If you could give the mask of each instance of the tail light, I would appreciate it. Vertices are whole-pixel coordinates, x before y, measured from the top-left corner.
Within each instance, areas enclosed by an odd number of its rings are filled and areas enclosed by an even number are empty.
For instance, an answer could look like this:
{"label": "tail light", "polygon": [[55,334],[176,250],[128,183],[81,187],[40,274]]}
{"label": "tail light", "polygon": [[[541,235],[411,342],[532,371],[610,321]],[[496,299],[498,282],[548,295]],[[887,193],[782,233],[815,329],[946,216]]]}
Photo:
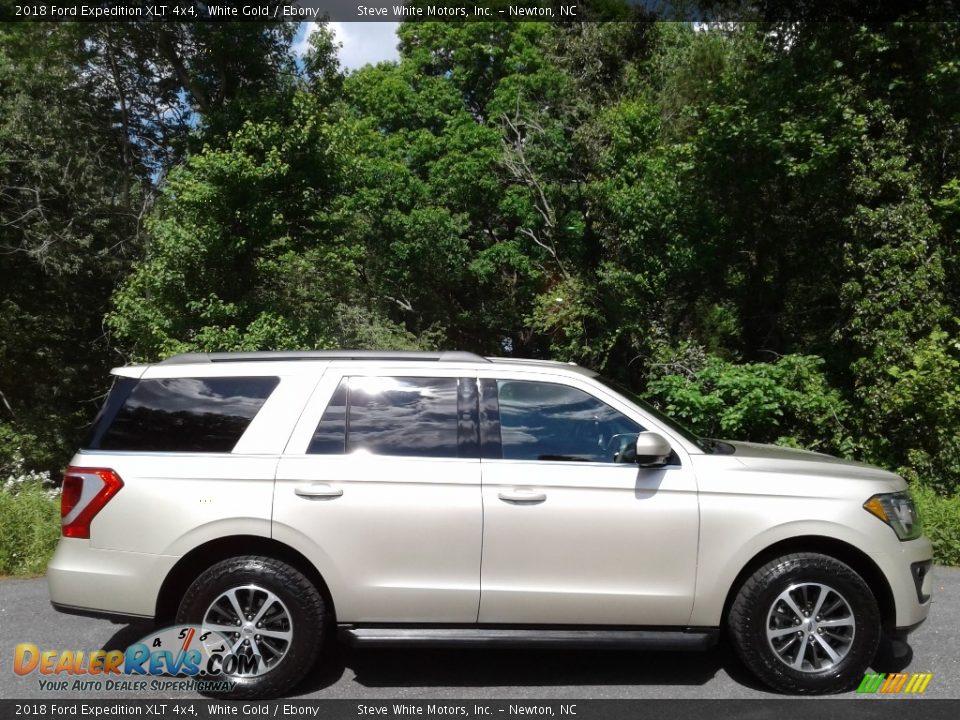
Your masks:
{"label": "tail light", "polygon": [[61,496],[61,513],[62,533],[64,537],[89,539],[91,521],[123,486],[123,481],[112,469],[70,467],[65,471]]}

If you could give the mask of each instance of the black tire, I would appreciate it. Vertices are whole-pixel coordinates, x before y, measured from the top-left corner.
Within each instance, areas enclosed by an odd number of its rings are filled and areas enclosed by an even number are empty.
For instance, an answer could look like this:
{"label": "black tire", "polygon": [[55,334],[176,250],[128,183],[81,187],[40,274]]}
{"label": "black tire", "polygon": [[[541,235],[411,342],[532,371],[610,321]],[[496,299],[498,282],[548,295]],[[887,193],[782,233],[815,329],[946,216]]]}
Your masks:
{"label": "black tire", "polygon": [[[774,690],[792,694],[827,694],[850,690],[857,686],[874,657],[881,637],[881,620],[877,601],[864,580],[849,566],[831,557],[813,553],[796,553],[777,558],[759,568],[741,586],[729,612],[729,633],[737,654],[751,672]],[[818,600],[822,591],[825,598],[821,607],[831,609],[839,598],[845,601],[822,618],[830,626],[817,624],[817,617],[807,617],[808,608]],[[789,605],[790,599],[806,619],[800,620]],[[791,622],[800,626],[794,634]],[[827,644],[838,658],[828,654]],[[804,597],[814,599],[804,606]],[[768,629],[774,637],[768,639]]]}
{"label": "black tire", "polygon": [[295,686],[314,665],[325,640],[326,609],[322,596],[312,582],[296,569],[281,561],[268,557],[242,556],[222,561],[210,567],[193,582],[182,599],[176,617],[177,623],[203,624],[212,604],[225,593],[238,592],[240,598],[255,598],[256,592],[248,589],[251,585],[274,594],[280,603],[273,606],[272,611],[285,611],[289,622],[284,621],[280,612],[282,627],[289,627],[292,637],[287,641],[274,641],[282,650],[281,657],[273,659],[276,664],[263,674],[250,677],[226,676],[236,686],[230,691],[207,691],[206,695],[235,699],[267,699],[281,695]]}

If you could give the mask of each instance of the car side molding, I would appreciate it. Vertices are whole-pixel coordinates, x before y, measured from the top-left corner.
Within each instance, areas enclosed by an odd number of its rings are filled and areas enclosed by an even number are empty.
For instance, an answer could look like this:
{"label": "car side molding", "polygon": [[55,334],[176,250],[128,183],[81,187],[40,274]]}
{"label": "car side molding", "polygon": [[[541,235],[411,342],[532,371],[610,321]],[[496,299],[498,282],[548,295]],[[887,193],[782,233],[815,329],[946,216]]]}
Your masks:
{"label": "car side molding", "polygon": [[341,641],[351,646],[368,647],[420,646],[439,647],[521,647],[629,649],[705,651],[717,643],[719,628],[612,629],[601,627],[489,627],[467,626],[396,626],[340,624],[338,630]]}

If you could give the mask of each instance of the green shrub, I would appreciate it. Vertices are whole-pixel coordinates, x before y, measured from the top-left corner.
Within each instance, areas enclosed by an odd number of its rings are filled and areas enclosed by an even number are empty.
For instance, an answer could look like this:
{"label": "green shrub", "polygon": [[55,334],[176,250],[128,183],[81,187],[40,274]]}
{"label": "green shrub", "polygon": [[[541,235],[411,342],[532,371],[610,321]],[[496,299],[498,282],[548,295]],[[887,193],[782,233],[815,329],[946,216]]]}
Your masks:
{"label": "green shrub", "polygon": [[934,548],[935,563],[960,567],[960,495],[944,496],[924,484],[913,484],[911,491],[918,507],[925,534],[930,538]]}
{"label": "green shrub", "polygon": [[811,449],[843,456],[851,454],[852,442],[844,424],[850,408],[837,391],[829,385],[823,370],[824,361],[817,356],[785,355],[770,363],[735,363],[688,346],[664,353],[648,375],[647,391],[654,403],[701,435],[708,437],[748,440]]}
{"label": "green shrub", "polygon": [[48,474],[24,470],[22,457],[17,456],[13,460],[12,467],[2,480],[0,487],[0,575],[34,575],[43,573],[56,545],[60,532],[59,489],[53,487]]}

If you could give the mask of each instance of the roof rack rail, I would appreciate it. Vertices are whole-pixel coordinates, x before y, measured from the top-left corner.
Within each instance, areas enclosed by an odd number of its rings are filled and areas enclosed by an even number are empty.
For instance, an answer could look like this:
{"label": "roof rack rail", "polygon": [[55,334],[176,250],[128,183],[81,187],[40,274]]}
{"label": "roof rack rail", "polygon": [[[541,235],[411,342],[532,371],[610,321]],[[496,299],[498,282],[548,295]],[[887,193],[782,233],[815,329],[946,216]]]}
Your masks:
{"label": "roof rack rail", "polygon": [[485,358],[470,352],[453,351],[435,352],[404,351],[348,350],[315,350],[313,351],[266,351],[242,352],[184,353],[160,361],[159,365],[167,365],[201,363],[306,360],[363,360],[461,362],[491,362]]}
{"label": "roof rack rail", "polygon": [[539,365],[558,365],[579,366],[574,361],[562,361],[542,359],[509,357],[491,356],[487,356],[486,359],[491,362],[503,362]]}

